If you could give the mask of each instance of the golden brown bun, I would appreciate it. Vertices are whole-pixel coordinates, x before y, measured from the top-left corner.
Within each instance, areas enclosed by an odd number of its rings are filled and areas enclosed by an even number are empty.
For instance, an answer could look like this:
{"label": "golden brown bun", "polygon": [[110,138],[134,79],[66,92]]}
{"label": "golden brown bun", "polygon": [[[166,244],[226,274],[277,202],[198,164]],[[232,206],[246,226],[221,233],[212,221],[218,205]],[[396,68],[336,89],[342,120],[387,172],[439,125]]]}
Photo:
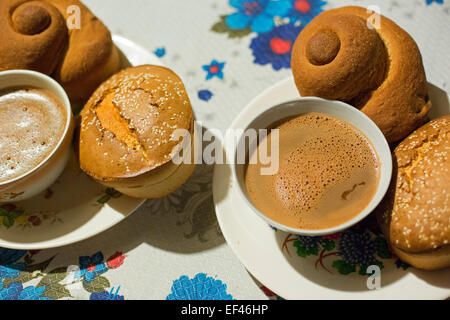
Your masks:
{"label": "golden brown bun", "polygon": [[[87,100],[100,83],[120,69],[119,53],[113,44],[109,30],[78,0],[0,0],[0,27],[2,31],[0,35],[0,70],[19,69],[29,69],[39,71],[52,76],[64,87],[72,101]],[[80,10],[80,29],[74,29],[68,30],[66,21],[73,12],[67,10],[73,5],[78,6]]]}
{"label": "golden brown bun", "polygon": [[403,29],[387,18],[380,16],[380,29],[371,29],[367,27],[367,21],[371,14],[361,7],[343,7],[321,13],[304,28],[294,44],[291,65],[297,88],[302,96],[315,96],[348,102],[367,114],[380,128],[389,142],[399,141],[423,123],[431,106],[428,96],[426,79],[419,50],[415,42]]}
{"label": "golden brown bun", "polygon": [[395,253],[402,259],[418,268],[431,269],[450,267],[450,114],[431,121],[414,132],[398,145],[394,153],[394,175],[388,194],[378,210],[378,217],[382,230],[388,239]]}
{"label": "golden brown bun", "polygon": [[81,112],[81,119],[78,150],[81,169],[104,185],[115,188],[119,191],[130,196],[142,198],[162,197],[173,191],[186,181],[194,169],[194,164],[175,165],[172,160],[181,148],[181,141],[175,141],[171,138],[176,129],[184,129],[192,135],[194,128],[194,118],[189,99],[181,79],[169,69],[157,66],[146,65],[123,70],[105,81],[94,93]]}
{"label": "golden brown bun", "polygon": [[396,246],[391,246],[392,251],[398,258],[407,263],[419,269],[428,270],[437,270],[445,268],[450,267],[450,246],[447,246],[421,253],[409,253],[395,247]]}

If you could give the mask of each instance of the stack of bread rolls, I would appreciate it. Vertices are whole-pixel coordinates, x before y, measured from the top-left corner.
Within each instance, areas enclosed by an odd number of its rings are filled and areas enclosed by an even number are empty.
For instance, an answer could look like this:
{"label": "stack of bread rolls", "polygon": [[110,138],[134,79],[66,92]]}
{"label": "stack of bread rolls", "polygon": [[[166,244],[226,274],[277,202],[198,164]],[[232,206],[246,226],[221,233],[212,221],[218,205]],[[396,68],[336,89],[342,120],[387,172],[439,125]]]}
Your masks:
{"label": "stack of bread rolls", "polygon": [[[190,102],[181,79],[169,69],[156,66],[141,66],[121,71],[119,52],[112,42],[111,34],[102,22],[78,0],[0,0],[0,71],[14,69],[30,69],[50,75],[61,83],[75,106],[87,101],[81,113],[77,136],[75,143],[81,169],[101,184],[114,188],[127,195],[140,198],[150,198],[163,197],[176,189],[187,180],[194,168],[193,159],[186,161],[186,157],[193,157],[192,138],[194,127],[194,118]],[[178,139],[172,139],[176,129],[185,130],[186,134]],[[189,137],[190,150],[183,156],[184,144]],[[181,164],[171,160],[182,155]]]}

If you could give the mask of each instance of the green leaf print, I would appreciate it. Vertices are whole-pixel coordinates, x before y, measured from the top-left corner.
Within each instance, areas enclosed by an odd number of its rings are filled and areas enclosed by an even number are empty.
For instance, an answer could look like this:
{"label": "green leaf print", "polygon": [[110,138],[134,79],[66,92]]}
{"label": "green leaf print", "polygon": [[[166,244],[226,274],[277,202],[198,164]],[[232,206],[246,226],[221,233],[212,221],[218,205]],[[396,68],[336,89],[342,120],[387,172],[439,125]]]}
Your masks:
{"label": "green leaf print", "polygon": [[377,252],[377,254],[380,258],[387,259],[391,259],[392,257],[392,255],[390,251],[389,250],[387,242],[384,237],[378,237],[374,239],[374,240]]}
{"label": "green leaf print", "polygon": [[83,286],[85,290],[91,293],[96,293],[104,291],[110,286],[109,280],[107,278],[100,276],[98,276],[95,278],[90,282],[83,280]]}
{"label": "green leaf print", "polygon": [[3,222],[2,222],[5,227],[8,228],[12,227],[14,224],[14,219],[12,218],[8,215],[3,217]]}
{"label": "green leaf print", "polygon": [[24,210],[14,210],[16,211],[12,211],[9,215],[11,218],[15,219],[22,215],[24,212]]}
{"label": "green leaf print", "polygon": [[226,23],[226,16],[221,16],[220,18],[221,20],[212,26],[211,30],[218,33],[227,33],[229,38],[241,38],[246,36],[251,33],[251,28],[249,27],[245,28],[247,29],[236,30],[230,29]]}
{"label": "green leaf print", "polygon": [[111,198],[112,197],[108,195],[104,195],[104,196],[98,199],[97,202],[101,204],[106,204]]}
{"label": "green leaf print", "polygon": [[61,267],[55,269],[51,271],[42,278],[39,283],[38,286],[46,286],[46,289],[53,286],[66,278],[67,274],[67,268],[63,267]]}
{"label": "green leaf print", "polygon": [[23,214],[24,212],[24,210],[15,210],[10,212],[7,210],[3,208],[0,208],[0,216],[3,217],[2,224],[7,228],[9,228],[13,226],[16,218],[17,218]]}
{"label": "green leaf print", "polygon": [[112,188],[107,188],[105,191],[105,195],[98,199],[97,202],[101,204],[106,204],[112,198],[117,198],[121,197],[122,193]]}
{"label": "green leaf print", "polygon": [[122,193],[118,191],[113,188],[107,188],[105,191],[105,193],[113,198],[119,198],[122,194]]}
{"label": "green leaf print", "polygon": [[356,271],[356,269],[355,265],[353,265],[343,260],[335,260],[332,265],[332,267],[336,268],[340,274],[347,275],[351,273]]}
{"label": "green leaf print", "polygon": [[297,254],[301,257],[306,257],[310,255],[318,255],[318,248],[316,247],[310,248],[306,248],[300,241],[296,240],[293,245],[297,248]]}
{"label": "green leaf print", "polygon": [[4,278],[3,281],[3,287],[7,287],[12,283],[14,282],[25,283],[35,278],[32,273],[24,271],[19,272],[19,276],[15,278]]}
{"label": "green leaf print", "polygon": [[53,283],[53,284],[46,286],[44,291],[43,296],[51,298],[55,300],[60,299],[66,297],[72,297],[72,296],[68,289],[67,289],[62,285],[58,283]]}
{"label": "green leaf print", "polygon": [[329,239],[324,239],[322,240],[323,244],[323,248],[327,251],[331,251],[335,249],[335,242]]}

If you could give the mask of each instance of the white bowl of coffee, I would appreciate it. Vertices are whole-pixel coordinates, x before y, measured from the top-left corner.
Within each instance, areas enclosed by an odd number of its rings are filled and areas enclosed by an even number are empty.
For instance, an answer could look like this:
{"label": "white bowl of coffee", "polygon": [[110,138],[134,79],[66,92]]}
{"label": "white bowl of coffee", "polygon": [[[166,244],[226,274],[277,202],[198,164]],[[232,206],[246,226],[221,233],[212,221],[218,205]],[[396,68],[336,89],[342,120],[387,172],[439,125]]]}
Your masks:
{"label": "white bowl of coffee", "polygon": [[67,163],[71,150],[71,144],[73,133],[73,117],[69,100],[64,90],[55,80],[41,73],[25,70],[0,71],[0,202],[11,202],[20,201],[32,197],[48,188],[62,172]]}
{"label": "white bowl of coffee", "polygon": [[[372,212],[384,196],[390,183],[392,172],[392,160],[389,146],[383,134],[371,119],[355,108],[342,102],[312,97],[308,97],[275,106],[250,119],[246,129],[236,145],[233,164],[233,175],[241,195],[253,210],[275,228],[295,234],[314,236],[330,234],[343,230],[355,224]],[[259,135],[256,140],[248,132],[267,128],[267,136]],[[245,152],[245,162],[240,161],[242,152]]]}

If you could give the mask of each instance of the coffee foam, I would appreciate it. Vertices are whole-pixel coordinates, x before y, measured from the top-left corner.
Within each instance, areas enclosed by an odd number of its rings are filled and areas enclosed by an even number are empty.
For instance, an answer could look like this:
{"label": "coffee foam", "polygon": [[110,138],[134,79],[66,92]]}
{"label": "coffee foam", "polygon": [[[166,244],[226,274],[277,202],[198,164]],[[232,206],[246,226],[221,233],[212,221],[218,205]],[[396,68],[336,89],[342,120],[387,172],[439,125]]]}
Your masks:
{"label": "coffee foam", "polygon": [[20,176],[31,170],[41,163],[54,149],[59,142],[64,132],[67,117],[61,102],[49,92],[45,90],[29,88],[27,89],[16,89],[0,92],[0,182],[6,181]]}
{"label": "coffee foam", "polygon": [[[316,113],[308,113],[288,120],[277,127],[280,131],[280,148],[279,152],[280,164],[278,173],[272,176],[263,176],[259,174],[260,164],[247,166],[246,181],[247,189],[251,198],[259,209],[265,213],[269,212],[274,220],[296,227],[315,229],[326,227],[326,222],[321,223],[317,217],[329,215],[324,211],[330,209],[330,203],[334,203],[338,207],[349,207],[347,199],[354,198],[353,192],[359,194],[363,191],[370,193],[369,202],[377,186],[378,164],[376,154],[365,136],[346,122],[327,115]],[[271,141],[269,136],[266,141]],[[252,156],[256,156],[256,151]]]}

